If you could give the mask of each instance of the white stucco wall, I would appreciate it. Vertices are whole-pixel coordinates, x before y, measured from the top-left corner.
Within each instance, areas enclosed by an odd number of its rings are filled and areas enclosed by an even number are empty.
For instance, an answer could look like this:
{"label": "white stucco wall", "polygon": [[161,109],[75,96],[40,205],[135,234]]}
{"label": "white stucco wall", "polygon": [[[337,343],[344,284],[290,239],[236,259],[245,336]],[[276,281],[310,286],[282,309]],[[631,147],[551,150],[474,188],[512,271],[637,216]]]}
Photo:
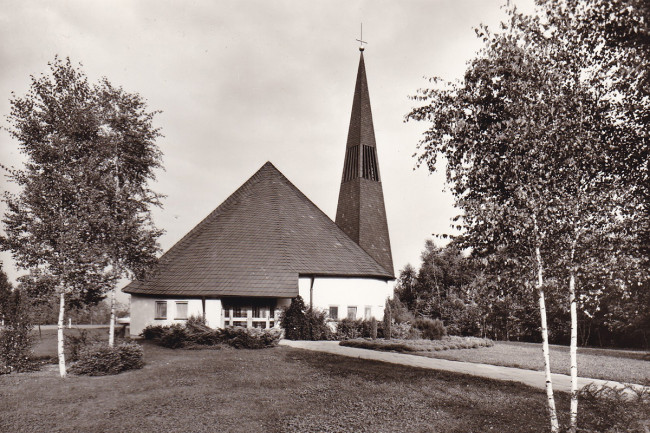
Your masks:
{"label": "white stucco wall", "polygon": [[[130,302],[130,332],[131,336],[138,336],[147,325],[168,325],[174,323],[184,323],[186,320],[176,320],[176,302],[188,302],[188,316],[200,316],[203,314],[202,299],[173,299],[146,297],[131,295]],[[208,299],[205,301],[206,319],[208,326],[215,327],[219,327],[221,322],[221,301],[217,299]],[[155,319],[156,301],[163,301],[167,303],[167,319]]]}
{"label": "white stucco wall", "polygon": [[[384,307],[386,298],[392,295],[393,289],[392,281],[385,281],[363,278],[327,278],[315,277],[313,287],[313,307],[323,310],[328,311],[330,306],[337,306],[339,319],[347,317],[348,307],[357,307],[356,319],[363,319],[366,307],[370,307],[371,315],[378,320],[383,320]],[[310,295],[311,277],[299,277],[299,293],[307,306],[310,301]]]}

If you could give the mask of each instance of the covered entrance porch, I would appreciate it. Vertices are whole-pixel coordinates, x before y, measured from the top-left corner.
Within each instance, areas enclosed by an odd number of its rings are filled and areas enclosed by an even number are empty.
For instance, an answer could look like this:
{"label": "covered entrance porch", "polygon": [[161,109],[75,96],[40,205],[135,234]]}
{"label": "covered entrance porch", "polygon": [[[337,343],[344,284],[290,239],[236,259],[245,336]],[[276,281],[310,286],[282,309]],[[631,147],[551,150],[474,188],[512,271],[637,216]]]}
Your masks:
{"label": "covered entrance porch", "polygon": [[222,298],[222,327],[235,326],[250,328],[259,328],[266,329],[279,326],[280,307],[284,306],[283,299],[273,298],[244,298],[235,297],[231,298]]}

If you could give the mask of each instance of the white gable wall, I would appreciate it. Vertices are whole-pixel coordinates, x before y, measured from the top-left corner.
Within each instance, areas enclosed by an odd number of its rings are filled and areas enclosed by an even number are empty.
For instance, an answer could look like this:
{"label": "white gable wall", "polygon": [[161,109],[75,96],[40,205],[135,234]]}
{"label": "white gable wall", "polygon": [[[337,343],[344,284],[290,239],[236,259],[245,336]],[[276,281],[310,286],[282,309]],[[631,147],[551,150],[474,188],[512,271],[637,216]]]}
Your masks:
{"label": "white gable wall", "polygon": [[[189,318],[191,316],[200,317],[203,315],[203,311],[202,300],[197,298],[189,299],[174,298],[174,299],[151,297],[145,297],[131,294],[130,304],[130,336],[138,336],[146,326],[153,325],[169,325],[175,323],[185,323],[187,320],[180,320],[176,319],[176,302],[188,302],[187,312]],[[208,326],[216,328],[221,326],[222,314],[221,300],[217,299],[205,299],[206,321]],[[156,302],[166,302],[167,306],[167,319],[158,319],[155,317],[156,307]]]}
{"label": "white gable wall", "polygon": [[[313,293],[313,307],[328,312],[331,306],[338,306],[338,319],[347,318],[348,307],[356,307],[356,319],[364,319],[366,307],[370,308],[371,315],[378,320],[383,319],[385,301],[387,297],[392,296],[393,290],[393,282],[367,278],[347,278],[299,277],[299,293],[308,307],[310,300],[310,292]],[[313,281],[313,289],[310,289]]]}

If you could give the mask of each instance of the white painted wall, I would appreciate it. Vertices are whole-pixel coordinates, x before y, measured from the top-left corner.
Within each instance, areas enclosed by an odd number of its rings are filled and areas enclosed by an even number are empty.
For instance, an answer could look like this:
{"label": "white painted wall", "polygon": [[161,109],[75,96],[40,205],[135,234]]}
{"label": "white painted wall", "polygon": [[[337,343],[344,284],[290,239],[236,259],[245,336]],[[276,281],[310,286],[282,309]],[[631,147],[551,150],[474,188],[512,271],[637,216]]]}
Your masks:
{"label": "white painted wall", "polygon": [[[146,326],[153,325],[169,325],[175,323],[185,323],[185,320],[176,320],[176,302],[188,302],[188,316],[201,316],[203,312],[201,299],[171,299],[148,297],[144,297],[136,295],[131,295],[130,302],[130,336],[138,336]],[[218,299],[206,299],[206,319],[208,326],[215,327],[221,327],[221,301]],[[167,319],[155,319],[156,301],[163,301],[167,303]]]}
{"label": "white painted wall", "polygon": [[[313,287],[313,307],[323,310],[328,311],[330,306],[338,306],[339,319],[347,317],[348,306],[357,306],[356,319],[364,319],[365,307],[370,307],[371,315],[378,320],[383,319],[385,301],[387,297],[392,296],[393,290],[392,281],[385,281],[363,278],[329,278],[315,277]],[[308,307],[310,300],[310,288],[312,279],[308,277],[299,277],[299,293]]]}

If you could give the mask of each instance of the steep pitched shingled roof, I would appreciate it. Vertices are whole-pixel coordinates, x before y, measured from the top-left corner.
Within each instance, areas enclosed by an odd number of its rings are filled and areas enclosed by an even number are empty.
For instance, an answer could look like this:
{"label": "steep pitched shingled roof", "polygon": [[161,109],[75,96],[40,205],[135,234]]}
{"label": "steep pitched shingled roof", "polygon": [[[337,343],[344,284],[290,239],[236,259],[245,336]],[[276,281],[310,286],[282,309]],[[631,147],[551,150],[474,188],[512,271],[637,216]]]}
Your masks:
{"label": "steep pitched shingled roof", "polygon": [[158,268],[144,281],[133,281],[122,290],[132,294],[179,296],[216,296],[295,297],[298,293],[298,275],[307,275],[349,277],[367,277],[388,280],[394,278],[346,234],[271,164],[267,163],[218,207],[160,258]]}

